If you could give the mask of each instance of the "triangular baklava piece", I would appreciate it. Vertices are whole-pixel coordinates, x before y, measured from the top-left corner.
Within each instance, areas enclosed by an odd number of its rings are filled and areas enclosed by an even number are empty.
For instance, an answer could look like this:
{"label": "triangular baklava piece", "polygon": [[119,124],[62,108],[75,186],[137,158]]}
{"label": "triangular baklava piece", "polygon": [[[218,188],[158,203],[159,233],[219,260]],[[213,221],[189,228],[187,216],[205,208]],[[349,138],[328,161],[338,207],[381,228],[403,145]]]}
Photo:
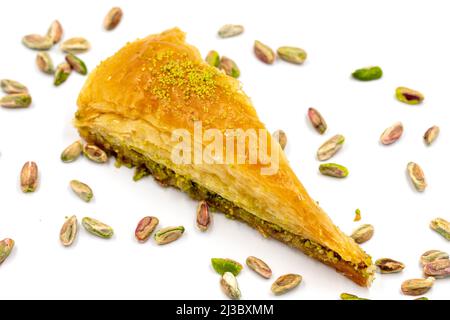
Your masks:
{"label": "triangular baklava piece", "polygon": [[[99,146],[116,157],[119,162],[134,166],[149,173],[161,184],[173,186],[180,189],[196,199],[204,199],[214,208],[230,217],[243,221],[263,234],[281,241],[334,268],[361,286],[368,286],[372,281],[374,270],[371,259],[353,240],[338,229],[308,194],[290,167],[283,152],[277,142],[272,143],[270,136],[258,117],[249,98],[242,92],[238,81],[204,62],[197,49],[185,42],[185,34],[176,28],[128,44],[113,56],[102,62],[90,75],[79,96],[75,124],[84,139]],[[247,136],[242,149],[236,145],[234,150],[225,142],[212,152],[208,152],[207,147],[215,139],[227,138],[231,129],[243,129],[237,136],[250,129],[256,134]],[[178,150],[184,134],[193,137],[191,158]],[[200,134],[210,131],[209,140],[194,140],[201,124]],[[258,155],[257,161],[250,163],[252,152],[264,150],[268,151]],[[230,153],[235,163],[225,161]],[[248,163],[237,162],[239,157],[247,159]],[[183,160],[173,158],[178,151]],[[275,165],[269,161],[272,157],[278,161]],[[201,159],[196,158],[195,152],[199,152]],[[180,135],[174,140],[174,133]]]}

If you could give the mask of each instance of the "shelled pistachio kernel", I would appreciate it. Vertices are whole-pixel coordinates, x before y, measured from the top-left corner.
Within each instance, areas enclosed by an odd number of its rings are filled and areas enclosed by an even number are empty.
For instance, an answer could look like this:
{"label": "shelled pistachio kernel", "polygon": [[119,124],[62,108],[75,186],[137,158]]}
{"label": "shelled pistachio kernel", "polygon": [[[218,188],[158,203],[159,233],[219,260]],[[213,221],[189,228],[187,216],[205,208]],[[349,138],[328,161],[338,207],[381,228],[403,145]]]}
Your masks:
{"label": "shelled pistachio kernel", "polygon": [[424,142],[428,145],[431,145],[435,140],[438,136],[440,132],[440,128],[437,126],[432,126],[426,131],[423,138],[424,138]]}
{"label": "shelled pistachio kernel", "polygon": [[90,43],[85,38],[79,37],[74,37],[76,38],[71,38],[63,42],[60,47],[62,51],[66,52],[67,53],[72,53],[74,54],[83,53],[89,50],[90,48]]}
{"label": "shelled pistachio kernel", "polygon": [[28,193],[33,192],[36,190],[38,183],[38,168],[35,162],[29,161],[23,165],[20,176],[20,182],[21,188],[24,193]]}
{"label": "shelled pistachio kernel", "polygon": [[440,259],[442,260],[437,260],[433,262],[427,263],[423,268],[424,274],[427,276],[431,276],[438,279],[443,278],[450,277],[450,260],[448,259]]}
{"label": "shelled pistachio kernel", "polygon": [[249,256],[246,260],[246,263],[248,267],[264,278],[269,279],[272,275],[272,271],[268,265],[262,260],[253,256]]}
{"label": "shelled pistachio kernel", "polygon": [[26,86],[19,82],[14,80],[6,79],[2,79],[0,82],[1,88],[5,93],[10,94],[28,93],[28,90]]}
{"label": "shelled pistachio kernel", "polygon": [[215,271],[221,275],[222,275],[226,272],[230,272],[234,275],[236,276],[240,273],[243,268],[243,266],[238,262],[231,259],[225,258],[212,258],[211,261],[212,266]]}
{"label": "shelled pistachio kernel", "polygon": [[316,130],[319,134],[324,134],[327,129],[327,124],[325,120],[318,110],[314,108],[309,108],[308,111],[308,117],[312,125]]}
{"label": "shelled pistachio kernel", "polygon": [[150,216],[146,216],[140,220],[135,230],[135,235],[136,239],[140,242],[146,242],[156,227],[159,223],[159,219],[155,217]]}
{"label": "shelled pistachio kernel", "polygon": [[273,50],[268,46],[257,40],[254,43],[254,52],[257,58],[261,61],[267,64],[273,64],[275,60],[276,56]]}
{"label": "shelled pistachio kernel", "polygon": [[74,214],[72,217],[66,219],[66,220],[61,229],[60,234],[60,239],[61,243],[65,246],[69,246],[73,244],[73,243],[76,238],[78,230],[78,225],[77,218]]}
{"label": "shelled pistachio kernel", "polygon": [[356,243],[361,244],[366,242],[372,238],[374,233],[374,228],[372,225],[368,224],[363,224],[355,230],[352,232],[351,237]]}
{"label": "shelled pistachio kernel", "polygon": [[52,41],[53,44],[55,44],[59,42],[61,40],[63,32],[63,29],[59,21],[58,20],[54,20],[50,26],[47,33],[47,37],[49,37]]}
{"label": "shelled pistachio kernel", "polygon": [[355,70],[352,74],[353,78],[354,78],[361,81],[367,81],[376,80],[381,78],[383,73],[381,68],[378,66],[371,66],[373,67],[368,67],[362,68]]}
{"label": "shelled pistachio kernel", "polygon": [[422,254],[421,259],[420,257],[420,262],[422,265],[423,266],[427,264],[428,263],[432,262],[443,259],[441,260],[449,259],[449,254],[443,251],[437,250],[429,250]]}
{"label": "shelled pistachio kernel", "polygon": [[412,105],[420,104],[424,99],[424,98],[423,94],[415,90],[404,87],[398,87],[396,90],[396,98],[401,102]]}
{"label": "shelled pistachio kernel", "polygon": [[85,144],[83,147],[83,154],[90,160],[97,163],[105,163],[108,161],[108,157],[105,151],[104,151],[95,145],[91,144]]}
{"label": "shelled pistachio kernel", "polygon": [[73,54],[71,53],[70,53],[66,55],[65,59],[67,63],[71,66],[72,70],[73,70],[80,74],[85,75],[87,74],[87,68],[84,62],[79,58]]}
{"label": "shelled pistachio kernel", "polygon": [[396,122],[382,133],[380,137],[380,142],[385,145],[389,145],[399,140],[403,133],[403,126],[401,122]]}
{"label": "shelled pistachio kernel", "polygon": [[112,237],[114,232],[112,228],[104,223],[98,220],[88,217],[84,217],[82,220],[82,224],[85,229],[90,233],[96,236],[103,238],[108,239]]}
{"label": "shelled pistachio kernel", "polygon": [[375,263],[375,264],[379,269],[381,273],[389,274],[390,273],[396,273],[400,272],[405,268],[404,264],[398,261],[392,259],[386,258],[381,258],[383,259],[378,259]]}
{"label": "shelled pistachio kernel", "polygon": [[426,189],[427,185],[427,184],[424,173],[420,166],[416,163],[412,162],[409,162],[407,166],[407,171],[411,181],[416,189],[417,191],[422,192]]}
{"label": "shelled pistachio kernel", "polygon": [[244,32],[244,28],[242,25],[230,24],[226,24],[219,29],[218,32],[219,37],[223,38],[227,38],[236,36],[241,34]]}
{"label": "shelled pistachio kernel", "polygon": [[82,142],[78,140],[73,143],[67,147],[63,150],[60,157],[63,162],[67,163],[75,161],[81,154],[83,149],[83,147]]}
{"label": "shelled pistachio kernel", "polygon": [[70,182],[70,186],[74,193],[81,199],[86,202],[90,202],[90,201],[93,197],[93,192],[91,188],[86,184],[77,180],[71,180]]}
{"label": "shelled pistachio kernel", "polygon": [[183,234],[185,230],[186,229],[182,226],[177,226],[179,227],[169,227],[158,230],[155,234],[154,237],[155,240],[158,245],[164,245],[172,242],[180,238]]}
{"label": "shelled pistachio kernel", "polygon": [[298,286],[301,282],[303,277],[297,274],[285,274],[287,275],[283,275],[276,279],[277,280],[273,283],[271,287],[271,291],[276,295],[280,295],[285,293],[293,289]]}
{"label": "shelled pistachio kernel", "polygon": [[342,135],[338,134],[329,139],[324,143],[320,146],[317,152],[317,156],[318,160],[323,161],[330,159],[332,157],[342,148],[345,141],[345,137]]}
{"label": "shelled pistachio kernel", "polygon": [[297,47],[284,46],[277,49],[277,54],[279,58],[287,62],[289,62],[295,64],[303,64],[306,59],[307,59],[307,55],[306,51],[302,49]]}
{"label": "shelled pistachio kernel", "polygon": [[54,67],[53,62],[48,52],[38,52],[36,56],[36,64],[39,70],[47,74],[54,74]]}
{"label": "shelled pistachio kernel", "polygon": [[11,94],[4,96],[0,98],[0,106],[11,109],[24,108],[26,108],[30,106],[32,102],[32,97],[27,93],[18,93],[14,94]]}
{"label": "shelled pistachio kernel", "polygon": [[369,300],[365,298],[361,298],[355,295],[347,293],[342,293],[340,296],[341,300]]}
{"label": "shelled pistachio kernel", "polygon": [[450,242],[450,222],[442,218],[436,218],[431,221],[430,226],[431,228],[447,240],[449,240]]}
{"label": "shelled pistachio kernel", "polygon": [[12,251],[14,247],[15,243],[15,241],[11,239],[7,238],[0,241],[0,265],[6,260]]}
{"label": "shelled pistachio kernel", "polygon": [[62,62],[64,63],[60,63],[56,68],[54,75],[54,85],[57,86],[58,86],[65,82],[68,78],[71,73],[72,70],[70,65],[66,62]]}
{"label": "shelled pistachio kernel", "polygon": [[198,228],[202,231],[206,231],[209,227],[211,223],[211,214],[209,208],[209,207],[206,201],[200,201],[197,208],[196,217],[196,224]]}
{"label": "shelled pistachio kernel", "polygon": [[104,19],[103,25],[105,29],[109,31],[115,29],[121,21],[121,20],[123,16],[123,12],[121,8],[117,7],[113,7],[107,14]]}
{"label": "shelled pistachio kernel", "polygon": [[346,167],[339,164],[333,163],[327,163],[323,164],[319,164],[319,170],[322,175],[324,175],[337,178],[344,178],[348,176],[349,172],[347,168]]}
{"label": "shelled pistachio kernel", "polygon": [[224,71],[226,75],[230,76],[234,78],[239,78],[240,74],[240,71],[236,63],[231,59],[227,57],[223,56],[222,57],[220,61],[219,68],[219,69]]}
{"label": "shelled pistachio kernel", "polygon": [[278,142],[283,150],[284,150],[287,144],[287,137],[286,133],[282,130],[277,130],[272,134],[272,138]]}
{"label": "shelled pistachio kernel", "polygon": [[38,50],[46,50],[50,49],[53,45],[53,41],[50,37],[46,36],[36,35],[38,34],[29,34],[31,35],[27,35],[22,38],[22,43],[27,47],[31,49]]}
{"label": "shelled pistachio kernel", "polygon": [[407,280],[402,283],[401,288],[402,292],[406,295],[416,296],[424,294],[429,291],[432,287],[435,281],[436,280],[432,277],[428,277],[427,279],[413,279]]}
{"label": "shelled pistachio kernel", "polygon": [[236,277],[231,273],[230,272],[226,272],[222,275],[221,279],[220,284],[223,291],[228,297],[234,300],[240,299],[241,295],[241,294]]}
{"label": "shelled pistachio kernel", "polygon": [[219,68],[220,61],[220,57],[218,52],[214,50],[210,50],[205,59],[206,62],[210,65],[217,68],[218,66]]}

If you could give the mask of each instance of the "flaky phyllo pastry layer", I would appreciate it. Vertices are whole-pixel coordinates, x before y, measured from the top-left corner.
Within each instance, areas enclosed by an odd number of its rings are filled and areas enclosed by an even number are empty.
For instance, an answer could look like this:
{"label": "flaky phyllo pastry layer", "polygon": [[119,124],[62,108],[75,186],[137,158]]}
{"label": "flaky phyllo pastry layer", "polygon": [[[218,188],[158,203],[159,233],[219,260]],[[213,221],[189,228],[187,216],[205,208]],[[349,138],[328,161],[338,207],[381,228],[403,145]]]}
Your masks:
{"label": "flaky phyllo pastry layer", "polygon": [[[361,286],[368,286],[372,280],[374,269],[370,258],[354,241],[339,230],[317,204],[310,197],[290,167],[287,160],[278,143],[274,141],[279,152],[278,171],[270,175],[261,175],[262,164],[181,163],[173,161],[172,152],[179,141],[172,138],[173,130],[183,129],[194,136],[194,123],[201,122],[203,130],[217,129],[223,132],[229,128],[251,129],[267,131],[259,119],[248,97],[241,91],[239,82],[205,63],[196,48],[185,43],[185,34],[176,28],[128,44],[113,56],[102,62],[90,75],[79,96],[75,124],[83,138],[102,147],[108,152],[116,156],[119,162],[135,166],[147,172],[163,185],[176,187],[197,199],[205,199],[214,208],[223,212],[228,216],[245,222],[265,235],[279,240],[302,251],[339,271]],[[193,145],[193,149],[204,147],[204,141]]]}

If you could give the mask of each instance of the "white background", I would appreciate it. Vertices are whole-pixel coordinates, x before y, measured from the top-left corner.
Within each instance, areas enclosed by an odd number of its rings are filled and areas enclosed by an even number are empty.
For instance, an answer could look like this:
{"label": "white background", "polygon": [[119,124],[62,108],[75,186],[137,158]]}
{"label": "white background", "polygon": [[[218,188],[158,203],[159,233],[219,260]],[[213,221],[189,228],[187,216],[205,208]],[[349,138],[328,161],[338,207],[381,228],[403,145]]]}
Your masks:
{"label": "white background", "polygon": [[[450,22],[447,1],[222,1],[1,1],[0,78],[10,78],[26,83],[33,97],[33,106],[25,110],[0,109],[0,238],[11,237],[17,242],[14,252],[0,268],[0,298],[60,298],[223,299],[218,276],[210,267],[210,257],[230,257],[244,264],[247,256],[254,255],[264,259],[273,268],[274,278],[285,273],[300,273],[304,280],[298,289],[276,299],[337,299],[343,291],[374,299],[412,299],[401,294],[400,287],[403,280],[423,276],[417,260],[428,249],[450,250],[449,242],[429,229],[429,220],[439,216],[450,220],[448,155],[450,148],[449,116]],[[276,241],[262,238],[259,233],[245,225],[215,213],[213,227],[204,234],[194,227],[196,203],[178,191],[160,188],[150,177],[137,183],[132,181],[133,170],[115,168],[112,161],[107,165],[97,165],[83,158],[69,165],[59,161],[60,152],[79,136],[71,123],[76,107],[76,99],[85,78],[75,73],[60,87],[53,87],[52,78],[40,73],[34,63],[36,53],[20,44],[22,36],[31,33],[45,33],[52,19],[59,19],[64,27],[64,37],[85,36],[92,44],[92,51],[82,55],[90,70],[129,41],[179,25],[188,35],[188,41],[197,46],[204,56],[211,48],[235,59],[241,70],[241,82],[269,130],[284,129],[289,139],[286,152],[293,168],[305,186],[343,231],[349,233],[362,222],[375,225],[375,236],[362,247],[375,258],[390,257],[404,262],[407,267],[402,274],[378,275],[371,289],[360,288],[333,270]],[[62,247],[57,236],[65,217],[71,215],[96,217],[114,227],[115,235],[110,241],[96,238],[81,230],[73,248]],[[159,216],[160,226],[185,225],[186,233],[179,241],[166,246],[158,246],[152,241],[139,245],[134,238],[134,230],[139,219],[147,215]],[[347,138],[344,148],[333,160],[348,167],[351,173],[345,181],[319,176],[315,152],[322,142],[338,132]],[[276,48],[282,45],[300,46],[308,52],[308,60],[302,67],[278,61],[272,66],[263,65],[253,56],[252,45],[256,38]],[[271,299],[270,280],[264,280],[245,267],[238,279],[244,299]],[[23,194],[19,187],[19,173],[24,161],[36,160],[40,171],[40,186],[34,194]],[[423,194],[416,193],[406,177],[406,163],[413,160],[423,167],[430,186]],[[425,100],[421,106],[408,106],[395,100],[394,91],[397,86],[407,86],[424,92]],[[349,75],[355,68],[379,64],[385,73],[381,80],[367,83],[353,81]],[[405,134],[397,144],[388,147],[381,146],[378,141],[381,132],[396,121],[403,121]],[[312,106],[321,111],[330,126],[325,136],[318,135],[306,121],[306,110]],[[78,199],[67,186],[71,179],[78,179],[89,184],[94,190],[94,200],[87,204]],[[122,22],[116,30],[108,33],[102,29],[103,17],[114,4],[125,10]],[[243,36],[220,40],[215,33],[224,23],[241,23],[247,28]],[[450,298],[450,283],[447,279],[438,281],[427,295],[430,299]],[[441,127],[441,135],[432,147],[425,146],[421,138],[426,129],[435,123]],[[55,47],[50,51],[55,63],[63,61],[63,54]],[[363,219],[360,223],[353,222],[355,208],[361,209]]]}

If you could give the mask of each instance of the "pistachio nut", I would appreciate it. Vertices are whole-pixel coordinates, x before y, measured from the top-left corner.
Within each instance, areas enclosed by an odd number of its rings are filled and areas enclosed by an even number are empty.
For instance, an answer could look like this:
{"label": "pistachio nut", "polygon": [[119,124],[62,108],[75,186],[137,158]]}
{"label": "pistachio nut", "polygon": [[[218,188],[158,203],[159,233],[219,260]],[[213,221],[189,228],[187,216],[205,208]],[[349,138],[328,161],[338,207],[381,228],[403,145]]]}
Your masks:
{"label": "pistachio nut", "polygon": [[122,19],[123,13],[122,9],[118,7],[113,7],[107,14],[104,19],[103,25],[105,29],[109,31],[115,29],[118,25]]}
{"label": "pistachio nut", "polygon": [[67,163],[75,161],[81,154],[83,149],[83,145],[82,145],[81,141],[76,141],[70,145],[63,150],[60,157],[63,162]]}
{"label": "pistachio nut", "polygon": [[108,157],[105,151],[104,151],[95,145],[91,144],[85,144],[83,147],[83,154],[90,160],[97,163],[105,163],[108,161]]}
{"label": "pistachio nut", "polygon": [[140,220],[135,230],[135,235],[136,239],[140,242],[146,242],[156,227],[159,223],[159,219],[155,217],[150,216],[146,216]]}
{"label": "pistachio nut", "polygon": [[87,68],[84,62],[79,58],[73,54],[71,53],[70,53],[66,55],[65,59],[67,63],[71,66],[72,70],[73,70],[80,74],[85,75],[87,74]]}
{"label": "pistachio nut", "polygon": [[271,291],[276,295],[280,295],[285,293],[293,289],[298,286],[301,282],[303,277],[297,274],[287,274],[281,276],[275,280],[271,287]]}
{"label": "pistachio nut", "polygon": [[50,49],[53,45],[53,41],[50,37],[46,36],[36,35],[38,34],[29,34],[31,35],[27,35],[22,38],[22,43],[27,47],[31,49],[38,50],[46,50]]}
{"label": "pistachio nut", "polygon": [[211,223],[211,216],[210,212],[209,207],[206,201],[200,201],[197,208],[196,220],[196,224],[198,228],[202,231],[206,231],[209,227]]}
{"label": "pistachio nut", "polygon": [[69,218],[67,218],[61,229],[60,234],[60,239],[61,243],[65,246],[69,246],[73,244],[73,243],[76,238],[78,230],[78,226],[77,217],[74,215]]}
{"label": "pistachio nut", "polygon": [[323,117],[320,113],[319,111],[314,108],[309,108],[308,111],[308,117],[312,125],[316,130],[318,133],[323,134],[327,129],[327,125],[324,118]]}
{"label": "pistachio nut", "polygon": [[226,74],[234,78],[239,78],[240,74],[240,71],[236,63],[231,59],[227,57],[223,56],[222,57],[220,61],[219,68],[219,69],[224,71],[225,73]]}
{"label": "pistachio nut", "polygon": [[422,265],[423,266],[431,262],[437,261],[438,260],[442,260],[449,259],[449,254],[445,252],[438,250],[429,250],[422,254],[420,261]]}
{"label": "pistachio nut", "polygon": [[320,146],[317,152],[317,156],[318,160],[323,161],[330,159],[332,157],[342,148],[345,141],[345,137],[339,134],[334,136],[325,142],[325,143]]}
{"label": "pistachio nut", "polygon": [[404,87],[398,87],[396,90],[396,98],[401,102],[412,105],[420,104],[424,99],[424,98],[423,94],[415,90]]}
{"label": "pistachio nut", "polygon": [[295,64],[303,64],[306,59],[307,59],[307,55],[306,51],[300,48],[294,47],[284,46],[279,48],[278,47],[277,53],[278,57],[285,61]]}
{"label": "pistachio nut", "polygon": [[55,44],[59,42],[61,40],[63,32],[63,29],[59,21],[58,20],[54,20],[51,24],[48,30],[47,35],[52,41],[53,44]]}
{"label": "pistachio nut", "polygon": [[342,293],[340,296],[341,300],[368,300],[370,299],[362,298],[361,298],[355,295],[347,293]]}
{"label": "pistachio nut", "polygon": [[70,181],[70,186],[74,193],[81,199],[86,202],[90,202],[93,196],[93,194],[92,190],[88,185],[77,180],[74,180]]}
{"label": "pistachio nut", "polygon": [[424,273],[427,276],[431,276],[435,278],[443,278],[450,277],[450,260],[448,259],[440,259],[442,260],[437,260],[433,262],[428,263],[423,267]]}
{"label": "pistachio nut", "polygon": [[222,275],[226,272],[230,272],[234,275],[237,276],[241,271],[243,267],[240,263],[231,259],[225,258],[212,258],[211,261],[212,266],[215,271],[221,275]]}
{"label": "pistachio nut", "polygon": [[401,288],[402,292],[406,295],[416,296],[421,295],[429,291],[432,287],[434,283],[435,279],[433,277],[429,277],[426,279],[413,279],[407,280],[402,283]]}
{"label": "pistachio nut", "polygon": [[220,61],[220,57],[218,52],[214,50],[210,50],[205,59],[206,62],[210,65],[214,67],[219,67]]}
{"label": "pistachio nut", "polygon": [[355,230],[352,232],[351,237],[356,243],[361,244],[366,242],[372,238],[374,233],[374,228],[372,225],[368,224],[363,224]]}
{"label": "pistachio nut", "polygon": [[85,38],[79,37],[75,37],[69,39],[65,41],[61,44],[61,50],[67,53],[71,53],[76,54],[83,53],[89,50],[90,48],[90,44]]}
{"label": "pistachio nut", "polygon": [[424,138],[424,142],[428,145],[431,145],[435,140],[438,136],[440,132],[440,128],[437,126],[432,126],[426,131],[423,138]]}
{"label": "pistachio nut", "polygon": [[39,70],[47,74],[54,74],[54,67],[53,62],[48,52],[39,52],[36,56],[36,64]]}
{"label": "pistachio nut", "polygon": [[347,168],[339,164],[333,163],[324,163],[326,164],[322,164],[319,166],[319,170],[322,175],[324,175],[337,178],[344,178],[348,176],[349,172]]}
{"label": "pistachio nut", "polygon": [[28,91],[27,87],[19,82],[12,80],[8,79],[4,79],[0,81],[1,88],[5,93],[9,94],[28,93]]}
{"label": "pistachio nut", "polygon": [[223,291],[229,298],[235,300],[240,299],[241,295],[236,277],[231,273],[230,272],[226,272],[222,275],[221,279],[220,284]]}
{"label": "pistachio nut", "polygon": [[0,265],[6,260],[12,251],[14,247],[15,243],[14,240],[7,238],[0,241]]}
{"label": "pistachio nut", "polygon": [[389,145],[399,140],[403,133],[403,126],[401,122],[397,122],[388,128],[381,134],[380,138],[380,142],[385,145]]}
{"label": "pistachio nut", "polygon": [[155,234],[154,237],[155,240],[158,245],[162,245],[170,243],[180,238],[183,234],[185,230],[186,229],[182,226],[177,226],[179,227],[169,227],[158,230]]}
{"label": "pistachio nut", "polygon": [[222,38],[227,38],[236,36],[242,34],[244,31],[244,27],[241,25],[229,24],[227,24],[223,26],[218,30],[218,36]]}
{"label": "pistachio nut", "polygon": [[402,263],[398,261],[392,259],[386,258],[381,258],[383,259],[378,259],[375,263],[375,265],[379,268],[380,272],[385,274],[401,272],[405,267],[406,266]]}
{"label": "pistachio nut", "polygon": [[248,267],[264,278],[269,279],[272,275],[272,271],[268,265],[265,262],[258,258],[253,256],[249,256],[246,260],[246,263]]}
{"label": "pistachio nut", "polygon": [[427,185],[423,171],[419,165],[413,162],[409,162],[407,166],[407,171],[410,178],[413,184],[417,191],[422,192],[426,189]]}
{"label": "pistachio nut", "polygon": [[36,190],[38,183],[38,168],[35,162],[29,161],[23,165],[20,176],[20,180],[21,188],[24,193],[34,192]]}
{"label": "pistachio nut", "polygon": [[59,64],[56,68],[54,76],[54,85],[57,86],[58,86],[65,82],[71,73],[71,66],[66,62],[62,62],[64,63]]}
{"label": "pistachio nut", "polygon": [[18,93],[16,94],[11,94],[4,96],[0,99],[0,105],[5,108],[10,108],[14,109],[19,108],[26,108],[30,106],[32,102],[32,100],[31,96],[27,93]]}
{"label": "pistachio nut", "polygon": [[431,221],[430,226],[431,228],[447,240],[449,240],[450,242],[450,222],[442,218],[436,218]]}
{"label": "pistachio nut", "polygon": [[376,80],[381,78],[383,73],[381,68],[378,66],[373,66],[371,67],[367,67],[355,70],[352,74],[353,78],[354,78],[361,81],[367,81]]}
{"label": "pistachio nut", "polygon": [[84,217],[82,220],[82,224],[85,229],[90,233],[101,238],[103,238],[107,239],[112,237],[114,232],[112,228],[109,226],[98,220],[88,217]]}
{"label": "pistachio nut", "polygon": [[257,58],[261,61],[267,64],[273,64],[275,60],[276,56],[273,50],[268,46],[257,40],[254,43],[254,52]]}

